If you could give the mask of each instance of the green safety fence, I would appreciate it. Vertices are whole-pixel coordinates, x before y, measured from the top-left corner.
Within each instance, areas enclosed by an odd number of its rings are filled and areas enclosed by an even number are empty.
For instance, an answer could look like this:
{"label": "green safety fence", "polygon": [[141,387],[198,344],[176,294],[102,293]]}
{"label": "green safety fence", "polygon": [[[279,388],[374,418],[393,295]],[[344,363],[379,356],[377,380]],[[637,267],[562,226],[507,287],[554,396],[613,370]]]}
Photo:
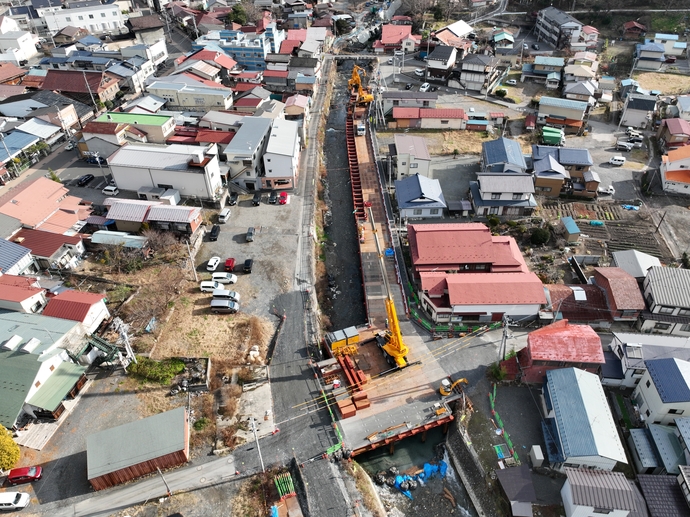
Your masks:
{"label": "green safety fence", "polygon": [[495,409],[496,389],[496,385],[494,382],[492,391],[488,394],[490,403],[491,411],[492,416],[498,428],[500,428],[502,432],[502,435],[509,449],[509,450],[517,464],[521,464],[520,463],[519,457],[514,447],[514,445],[509,435],[499,414]]}
{"label": "green safety fence", "polygon": [[288,497],[296,495],[293,482],[290,473],[284,473],[275,477],[274,480],[275,485],[281,500],[282,500]]}

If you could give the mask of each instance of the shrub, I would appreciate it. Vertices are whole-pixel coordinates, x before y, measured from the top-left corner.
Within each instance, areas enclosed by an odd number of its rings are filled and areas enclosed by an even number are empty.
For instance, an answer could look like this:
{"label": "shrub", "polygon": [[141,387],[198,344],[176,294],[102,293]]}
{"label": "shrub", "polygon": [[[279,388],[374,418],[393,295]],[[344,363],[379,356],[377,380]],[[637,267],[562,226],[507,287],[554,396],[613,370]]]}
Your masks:
{"label": "shrub", "polygon": [[210,421],[210,420],[204,417],[201,418],[194,422],[193,426],[194,430],[199,431],[201,431],[209,425]]}
{"label": "shrub", "polygon": [[137,356],[137,363],[132,363],[129,367],[129,372],[133,375],[141,379],[164,384],[170,384],[173,378],[184,370],[185,366],[184,362],[178,359],[173,358],[160,361],[156,361],[146,357]]}
{"label": "shrub", "polygon": [[507,226],[512,227],[510,228],[514,228],[519,224],[516,221],[510,220],[506,222]]}
{"label": "shrub", "polygon": [[551,236],[550,231],[546,228],[536,228],[532,233],[530,239],[531,243],[535,245],[540,245],[545,244],[549,241]]}
{"label": "shrub", "polygon": [[4,427],[0,425],[0,470],[7,470],[12,469],[16,465],[20,458],[20,448],[13,440],[11,432]]}
{"label": "shrub", "polygon": [[497,217],[493,215],[490,215],[488,218],[488,222],[489,226],[493,228],[499,224],[500,224],[500,219]]}
{"label": "shrub", "polygon": [[488,372],[491,378],[496,381],[501,381],[505,379],[507,372],[505,368],[501,367],[500,363],[496,362],[489,366]]}
{"label": "shrub", "polygon": [[507,93],[508,93],[507,90],[503,89],[499,89],[495,91],[495,95],[500,98],[502,98],[506,97]]}

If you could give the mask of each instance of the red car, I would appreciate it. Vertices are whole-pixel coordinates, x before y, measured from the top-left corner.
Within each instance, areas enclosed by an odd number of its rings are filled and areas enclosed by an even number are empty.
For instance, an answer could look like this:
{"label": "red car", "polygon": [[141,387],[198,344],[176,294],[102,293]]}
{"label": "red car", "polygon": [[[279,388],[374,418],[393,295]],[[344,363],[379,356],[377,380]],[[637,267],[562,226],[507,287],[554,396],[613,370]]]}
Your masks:
{"label": "red car", "polygon": [[228,272],[232,272],[234,271],[235,263],[235,259],[233,258],[227,258],[225,262],[225,271]]}
{"label": "red car", "polygon": [[7,476],[7,484],[14,485],[32,482],[30,481],[40,480],[42,476],[42,466],[32,466],[30,467],[24,467],[12,469]]}
{"label": "red car", "polygon": [[278,203],[281,205],[283,205],[287,204],[288,200],[288,193],[286,192],[281,192],[279,195]]}

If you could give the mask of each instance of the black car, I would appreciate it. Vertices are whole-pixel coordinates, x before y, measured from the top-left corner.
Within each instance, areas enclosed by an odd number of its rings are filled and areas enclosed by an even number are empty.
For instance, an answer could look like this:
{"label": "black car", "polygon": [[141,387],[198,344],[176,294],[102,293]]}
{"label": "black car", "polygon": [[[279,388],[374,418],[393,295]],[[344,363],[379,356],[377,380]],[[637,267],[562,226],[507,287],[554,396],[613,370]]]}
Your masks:
{"label": "black car", "polygon": [[275,191],[271,191],[269,196],[268,203],[271,204],[276,204],[277,202],[278,196],[278,192],[274,190]]}
{"label": "black car", "polygon": [[539,45],[535,43],[536,44],[532,44],[532,48],[535,50],[539,50],[540,49]]}
{"label": "black car", "polygon": [[405,86],[405,90],[410,90],[412,88],[412,84],[411,83],[407,83]]}
{"label": "black car", "polygon": [[243,270],[245,274],[249,274],[252,273],[253,263],[253,259],[246,259],[244,263]]}
{"label": "black car", "polygon": [[107,163],[108,162],[104,159],[106,158],[100,157],[91,156],[86,159],[87,163],[92,164],[97,164],[106,165]]}
{"label": "black car", "polygon": [[209,240],[212,241],[217,241],[219,234],[221,230],[220,226],[216,224],[212,226],[212,229],[209,235]]}
{"label": "black car", "polygon": [[81,176],[77,181],[77,185],[81,187],[86,185],[92,181],[95,178],[93,174],[88,174]]}
{"label": "black car", "polygon": [[430,92],[434,92],[438,91],[438,87],[436,86],[431,86],[430,88]]}
{"label": "black car", "polygon": [[238,198],[238,193],[236,192],[231,192],[229,198],[228,202],[229,206],[234,206],[237,204]]}
{"label": "black car", "polygon": [[254,194],[252,201],[253,206],[259,206],[261,203],[262,197],[261,193],[258,192]]}

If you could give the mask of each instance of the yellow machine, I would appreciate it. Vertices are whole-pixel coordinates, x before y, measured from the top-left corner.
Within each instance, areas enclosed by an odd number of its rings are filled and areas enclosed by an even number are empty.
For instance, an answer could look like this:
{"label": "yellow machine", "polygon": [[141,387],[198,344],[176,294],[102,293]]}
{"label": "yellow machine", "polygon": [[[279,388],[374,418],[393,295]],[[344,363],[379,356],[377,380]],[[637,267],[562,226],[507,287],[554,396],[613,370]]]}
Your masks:
{"label": "yellow machine", "polygon": [[352,326],[341,330],[327,333],[324,339],[326,344],[329,346],[334,357],[337,357],[341,355],[355,355],[357,352],[357,345],[359,342],[359,334],[356,327]]}
{"label": "yellow machine", "polygon": [[370,103],[374,100],[373,95],[368,92],[363,88],[362,84],[361,77],[366,76],[366,71],[362,68],[356,65],[355,65],[353,69],[352,76],[348,83],[350,91],[355,88],[357,89],[358,98],[357,101],[358,104],[365,104]]}
{"label": "yellow machine", "polygon": [[381,347],[384,351],[389,356],[394,360],[396,365],[400,368],[407,366],[407,361],[406,357],[409,352],[407,345],[403,342],[393,298],[389,294],[385,301],[385,307],[388,318],[388,330],[385,334],[385,344]]}
{"label": "yellow machine", "polygon": [[441,385],[439,389],[440,394],[445,397],[451,395],[456,387],[461,383],[468,384],[467,378],[461,378],[453,382],[452,383],[450,378],[441,380]]}

